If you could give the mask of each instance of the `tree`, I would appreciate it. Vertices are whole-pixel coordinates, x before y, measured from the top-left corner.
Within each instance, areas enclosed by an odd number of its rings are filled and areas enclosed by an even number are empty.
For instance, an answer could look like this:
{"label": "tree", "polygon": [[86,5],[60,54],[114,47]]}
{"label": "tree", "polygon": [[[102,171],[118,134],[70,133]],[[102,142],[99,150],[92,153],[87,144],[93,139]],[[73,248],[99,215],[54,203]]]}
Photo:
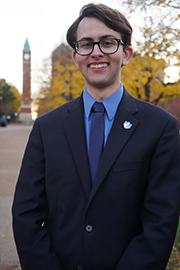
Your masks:
{"label": "tree", "polygon": [[63,102],[63,103],[71,100],[74,99],[80,95],[82,91],[84,84],[84,80],[80,72],[77,68],[75,64],[73,63],[70,64],[65,66],[62,65],[58,62],[55,63],[56,71],[56,75],[54,78],[54,79],[51,90],[55,92],[59,91],[60,96],[64,99]]}
{"label": "tree", "polygon": [[51,70],[49,67],[50,62],[50,58],[44,60],[42,64],[43,64],[41,70],[40,68],[37,77],[40,83],[40,88],[38,92],[34,97],[35,103],[37,107],[37,112],[38,116],[43,114],[73,99],[74,99],[80,95],[83,89],[84,84],[84,80],[81,74],[75,65],[72,59],[72,51],[68,50],[63,50],[63,54],[59,53],[57,59],[53,62]]}
{"label": "tree", "polygon": [[[15,120],[19,119],[19,115],[21,110],[21,96],[17,88],[13,85],[11,85],[10,91],[14,94],[15,98],[14,100],[10,102],[10,105],[12,109],[12,113],[11,116],[12,120],[17,119]],[[14,115],[15,111],[16,112],[18,113],[18,117],[16,119]]]}
{"label": "tree", "polygon": [[122,81],[125,86],[132,95],[138,98],[152,103],[157,105],[160,100],[168,100],[173,97],[180,95],[180,82],[168,83],[164,83],[164,70],[167,66],[166,60],[162,59],[156,59],[155,57],[146,55],[143,56],[140,54],[135,53],[133,57],[127,66],[123,67],[122,76]]}
{"label": "tree", "polygon": [[10,114],[10,116],[13,112],[12,105],[11,107],[11,102],[15,100],[17,98],[11,90],[11,85],[8,84],[5,79],[1,79],[0,82],[0,116]]}
{"label": "tree", "polygon": [[[180,38],[179,40],[180,32],[180,23],[179,25],[180,17],[180,0],[146,0],[148,1],[140,0],[123,0],[123,4],[125,4],[127,9],[130,13],[129,14],[135,15],[139,17],[140,22],[143,18],[143,27],[138,25],[138,29],[135,28],[134,38],[136,51],[139,53],[144,54],[150,53],[156,54],[158,58],[163,58],[167,61],[169,65],[172,64],[180,65],[179,61],[180,59]],[[138,24],[137,20],[134,26]],[[139,34],[137,36],[136,30]]]}
{"label": "tree", "polygon": [[38,116],[43,114],[49,110],[46,109],[47,101],[47,96],[48,94],[51,89],[52,81],[52,73],[51,58],[49,57],[45,58],[42,61],[41,67],[37,66],[36,68],[37,69],[33,71],[35,79],[35,83],[38,84],[39,88],[39,89],[37,92],[33,94],[33,106],[34,106]]}
{"label": "tree", "polygon": [[132,95],[157,105],[160,100],[166,101],[171,98],[176,97],[180,95],[180,80],[173,82],[169,82],[165,83],[165,79],[167,76],[165,72],[167,68],[171,67],[172,60],[174,65],[179,66],[180,64],[180,53],[177,49],[178,36],[180,35],[180,30],[176,28],[176,32],[173,32],[172,29],[165,27],[163,23],[159,23],[157,32],[152,31],[152,28],[147,27],[142,28],[143,38],[142,42],[137,41],[135,47],[135,52],[133,57],[130,62],[127,66],[123,68],[122,77],[122,81],[125,85]]}
{"label": "tree", "polygon": [[133,16],[139,16],[141,23],[134,31],[134,42],[133,46],[135,50],[135,53],[133,58],[128,65],[129,66],[123,68],[122,80],[133,95],[157,105],[159,101],[166,101],[180,95],[180,78],[176,78],[176,81],[171,81],[167,73],[171,66],[176,66],[178,69],[180,65],[180,43],[179,45],[180,28],[178,22],[180,18],[179,12],[180,10],[180,1],[160,0],[124,0],[123,3],[132,16],[130,16],[133,22]]}
{"label": "tree", "polygon": [[174,28],[178,27],[178,22],[180,18],[180,1],[178,0],[145,0],[147,1],[141,0],[123,0],[123,5],[125,5],[126,9],[130,12],[132,16],[136,13],[137,13],[142,17],[143,15],[145,22],[148,22],[148,18],[151,17],[154,19],[152,20],[158,22],[162,21],[166,26],[170,25],[176,27]]}
{"label": "tree", "polygon": [[167,7],[175,9],[180,10],[180,4],[179,0],[145,0],[147,1],[141,0],[124,0],[123,3],[123,4],[127,4],[131,12],[134,12],[134,8],[140,7],[141,9],[147,11],[150,7],[157,6],[155,7],[160,6],[164,8],[168,8]]}
{"label": "tree", "polygon": [[[82,76],[80,72],[79,72],[74,64],[68,65],[65,67],[58,62],[55,63],[56,73],[52,85],[43,97],[39,98],[38,103],[38,107],[37,111],[38,115],[41,115],[48,111],[53,109],[77,97],[81,94],[83,87],[83,83],[84,81]],[[44,89],[42,87],[41,89],[41,93],[45,93]]]}
{"label": "tree", "polygon": [[77,98],[75,97],[79,96],[82,91],[84,84],[84,80],[80,72],[76,67],[72,58],[72,49],[68,46],[62,43],[58,48],[60,50],[56,50],[54,54],[54,60],[52,64],[53,71],[52,92],[56,92],[57,94],[59,89],[60,90],[61,102],[64,103],[71,100]]}

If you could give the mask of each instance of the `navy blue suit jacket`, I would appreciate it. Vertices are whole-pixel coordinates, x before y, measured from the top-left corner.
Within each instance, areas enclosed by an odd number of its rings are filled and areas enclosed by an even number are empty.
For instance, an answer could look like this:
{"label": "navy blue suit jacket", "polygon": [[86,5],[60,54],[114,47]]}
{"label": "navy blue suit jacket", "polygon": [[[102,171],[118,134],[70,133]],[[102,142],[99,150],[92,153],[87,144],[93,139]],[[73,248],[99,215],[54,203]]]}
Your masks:
{"label": "navy blue suit jacket", "polygon": [[[35,122],[25,152],[13,202],[13,229],[18,252],[23,270],[143,270],[161,270],[165,269],[172,247],[176,232],[179,217],[180,195],[180,162],[179,129],[177,119],[168,113],[155,106],[134,98],[125,90],[122,100],[120,104],[102,156],[93,186],[91,184],[84,125],[84,116],[82,96],[38,118]],[[127,128],[124,124],[126,121],[132,124],[131,128]]]}

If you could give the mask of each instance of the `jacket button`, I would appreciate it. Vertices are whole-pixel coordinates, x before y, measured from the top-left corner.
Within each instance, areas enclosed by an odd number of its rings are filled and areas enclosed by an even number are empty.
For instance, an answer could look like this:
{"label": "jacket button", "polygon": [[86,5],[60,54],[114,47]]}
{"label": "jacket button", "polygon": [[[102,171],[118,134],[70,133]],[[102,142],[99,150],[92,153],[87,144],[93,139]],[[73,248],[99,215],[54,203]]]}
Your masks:
{"label": "jacket button", "polygon": [[87,225],[85,229],[86,229],[87,232],[92,232],[93,228],[91,225]]}

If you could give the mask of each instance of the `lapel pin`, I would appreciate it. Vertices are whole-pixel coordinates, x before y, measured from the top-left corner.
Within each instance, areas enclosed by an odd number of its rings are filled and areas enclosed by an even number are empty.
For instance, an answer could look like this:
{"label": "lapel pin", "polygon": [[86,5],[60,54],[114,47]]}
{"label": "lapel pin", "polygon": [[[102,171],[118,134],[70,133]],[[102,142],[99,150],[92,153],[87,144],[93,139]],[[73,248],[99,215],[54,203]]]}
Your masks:
{"label": "lapel pin", "polygon": [[129,129],[133,126],[132,125],[129,121],[125,121],[123,124],[124,129]]}

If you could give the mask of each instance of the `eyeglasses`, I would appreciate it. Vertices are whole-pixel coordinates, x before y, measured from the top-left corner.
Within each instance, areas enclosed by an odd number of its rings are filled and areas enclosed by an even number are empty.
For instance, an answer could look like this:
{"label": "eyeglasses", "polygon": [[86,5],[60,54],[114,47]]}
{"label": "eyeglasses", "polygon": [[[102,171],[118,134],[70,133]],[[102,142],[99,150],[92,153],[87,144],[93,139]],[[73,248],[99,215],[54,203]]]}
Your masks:
{"label": "eyeglasses", "polygon": [[90,40],[86,39],[84,39],[74,42],[76,54],[77,53],[82,56],[89,55],[93,52],[94,48],[95,45],[97,44],[101,52],[105,54],[111,54],[116,53],[119,48],[119,44],[124,45],[124,43],[121,39],[111,38],[107,38],[103,39],[98,42],[94,42]]}

